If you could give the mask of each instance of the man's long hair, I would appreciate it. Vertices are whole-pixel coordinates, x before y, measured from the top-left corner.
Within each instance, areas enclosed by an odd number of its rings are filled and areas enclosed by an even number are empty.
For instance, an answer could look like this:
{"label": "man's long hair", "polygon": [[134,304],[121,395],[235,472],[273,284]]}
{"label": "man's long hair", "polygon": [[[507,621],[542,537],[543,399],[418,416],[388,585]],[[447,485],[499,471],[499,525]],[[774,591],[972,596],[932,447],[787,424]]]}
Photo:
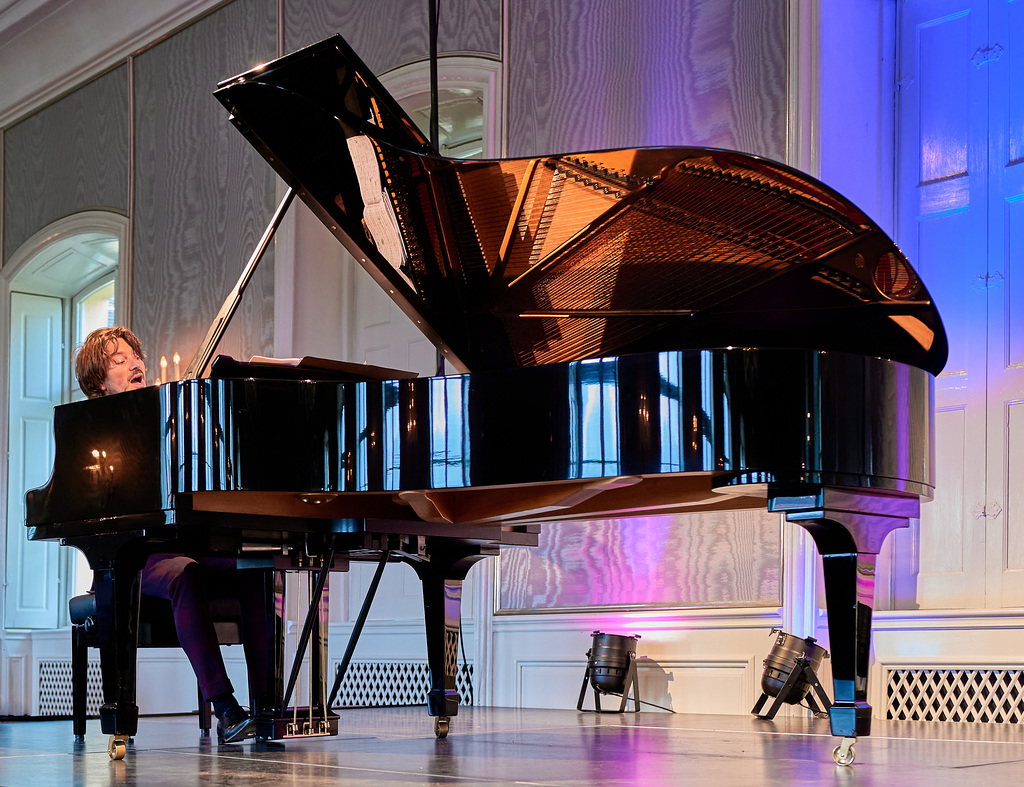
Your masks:
{"label": "man's long hair", "polygon": [[104,395],[103,384],[107,377],[110,353],[116,346],[118,339],[123,339],[141,359],[145,360],[140,341],[130,329],[120,326],[92,330],[75,355],[75,373],[82,391],[90,398],[96,398]]}

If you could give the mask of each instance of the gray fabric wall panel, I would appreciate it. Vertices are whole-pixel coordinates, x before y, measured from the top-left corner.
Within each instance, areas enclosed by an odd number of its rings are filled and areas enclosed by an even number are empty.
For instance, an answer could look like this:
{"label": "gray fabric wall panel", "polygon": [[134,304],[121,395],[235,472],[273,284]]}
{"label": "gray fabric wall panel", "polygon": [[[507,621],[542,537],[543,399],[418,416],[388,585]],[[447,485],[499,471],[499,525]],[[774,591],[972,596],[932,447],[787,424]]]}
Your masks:
{"label": "gray fabric wall panel", "polygon": [[[227,113],[211,94],[218,82],[274,57],[276,44],[276,3],[272,0],[238,0],[139,55],[135,61],[136,178],[134,216],[133,323],[154,362],[177,351],[182,355],[182,370],[193,355],[256,244],[275,207],[275,176],[268,165],[230,124]],[[268,251],[218,352],[246,359],[254,354],[273,353],[273,257]]]}
{"label": "gray fabric wall panel", "polygon": [[83,210],[101,208],[126,212],[129,192],[129,135],[127,69],[123,66],[93,81],[7,130],[4,136],[4,242],[3,257],[5,261],[34,233],[56,220]]}
{"label": "gray fabric wall panel", "polygon": [[[375,73],[379,74],[403,64],[426,59],[429,54],[427,2],[404,0],[350,0],[343,2],[328,0],[286,0],[284,14],[285,50],[292,51],[339,33]],[[500,0],[445,0],[440,3],[438,45],[439,52],[470,52],[498,56],[501,50]]]}
{"label": "gray fabric wall panel", "polygon": [[709,0],[594,0],[585,4],[552,0],[518,0],[510,8],[510,49],[506,62],[509,84],[509,156],[519,156],[610,148],[661,145],[730,147],[783,161],[786,153],[787,0],[762,0],[758,2]]}

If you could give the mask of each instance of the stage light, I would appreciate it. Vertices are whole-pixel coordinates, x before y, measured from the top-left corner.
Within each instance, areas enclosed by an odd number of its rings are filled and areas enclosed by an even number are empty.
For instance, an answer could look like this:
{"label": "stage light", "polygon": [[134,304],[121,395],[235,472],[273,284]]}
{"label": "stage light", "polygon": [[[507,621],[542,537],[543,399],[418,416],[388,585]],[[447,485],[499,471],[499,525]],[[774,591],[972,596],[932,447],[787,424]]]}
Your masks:
{"label": "stage light", "polygon": [[[768,656],[763,662],[764,668],[761,681],[762,694],[751,712],[762,718],[773,719],[782,704],[798,704],[806,698],[810,709],[817,715],[825,713],[831,707],[831,703],[816,674],[823,660],[829,655],[812,637],[800,638],[773,627],[771,634],[779,633],[776,642]],[[770,695],[776,699],[765,714],[759,713]],[[821,701],[822,707],[815,701],[815,693]]]}
{"label": "stage light", "polygon": [[[636,666],[636,645],[639,635],[628,636],[603,633],[595,630],[592,635],[592,647],[587,653],[588,663],[585,672],[576,710],[582,710],[588,682],[593,687],[596,712],[624,712],[631,687],[635,713],[640,710],[640,694]],[[621,702],[618,711],[602,711],[600,700],[601,694],[611,694],[621,696]]]}

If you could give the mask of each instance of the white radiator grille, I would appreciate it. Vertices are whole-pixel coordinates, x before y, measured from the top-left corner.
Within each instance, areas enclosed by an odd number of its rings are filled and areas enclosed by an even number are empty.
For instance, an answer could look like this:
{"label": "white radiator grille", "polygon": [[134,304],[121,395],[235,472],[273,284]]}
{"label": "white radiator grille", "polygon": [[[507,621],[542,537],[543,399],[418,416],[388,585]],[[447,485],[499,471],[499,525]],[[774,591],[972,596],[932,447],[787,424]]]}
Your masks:
{"label": "white radiator grille", "polygon": [[[429,670],[426,662],[398,661],[392,662],[354,662],[350,664],[335,703],[335,707],[379,707],[426,704],[429,687]],[[70,716],[72,712],[72,676],[70,660],[40,661],[39,699],[39,716]],[[97,716],[102,702],[102,685],[99,661],[91,660],[88,666],[87,697],[87,716]],[[459,664],[457,686],[463,706],[473,706],[472,664]]]}
{"label": "white radiator grille", "polygon": [[[46,660],[39,663],[39,716],[70,716],[72,712],[72,672],[70,660]],[[92,716],[98,715],[102,700],[102,682],[99,661],[88,661],[86,714]]]}
{"label": "white radiator grille", "polygon": [[[419,705],[426,705],[430,684],[429,668],[426,662],[403,661],[399,662],[350,662],[333,707],[377,707]],[[473,706],[473,692],[472,681],[473,665],[460,663],[457,676],[457,687],[463,706]]]}
{"label": "white radiator grille", "polygon": [[1014,669],[903,669],[890,671],[887,689],[887,718],[895,720],[962,722],[1017,723],[1024,720],[1024,670]]}

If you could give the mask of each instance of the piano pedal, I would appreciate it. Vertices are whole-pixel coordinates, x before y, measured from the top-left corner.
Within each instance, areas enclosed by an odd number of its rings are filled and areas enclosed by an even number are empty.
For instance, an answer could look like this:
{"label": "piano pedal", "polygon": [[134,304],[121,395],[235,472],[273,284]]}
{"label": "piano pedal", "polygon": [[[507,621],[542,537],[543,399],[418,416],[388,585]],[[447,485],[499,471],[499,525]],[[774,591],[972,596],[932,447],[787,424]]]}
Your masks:
{"label": "piano pedal", "polygon": [[337,736],[339,716],[332,712],[325,717],[319,714],[310,719],[308,708],[299,708],[294,711],[289,711],[277,717],[259,717],[256,721],[256,738],[263,742],[275,740],[316,737]]}
{"label": "piano pedal", "polygon": [[309,708],[299,708],[297,709],[288,709],[279,716],[259,715],[254,721],[254,738],[261,743],[287,739],[334,736],[338,734],[339,715],[333,712],[328,713],[326,719],[320,712],[310,719]]}
{"label": "piano pedal", "polygon": [[285,734],[285,738],[306,737],[313,737],[328,736],[337,733],[332,733],[329,723],[325,720],[320,720],[297,722],[290,722],[286,725]]}

